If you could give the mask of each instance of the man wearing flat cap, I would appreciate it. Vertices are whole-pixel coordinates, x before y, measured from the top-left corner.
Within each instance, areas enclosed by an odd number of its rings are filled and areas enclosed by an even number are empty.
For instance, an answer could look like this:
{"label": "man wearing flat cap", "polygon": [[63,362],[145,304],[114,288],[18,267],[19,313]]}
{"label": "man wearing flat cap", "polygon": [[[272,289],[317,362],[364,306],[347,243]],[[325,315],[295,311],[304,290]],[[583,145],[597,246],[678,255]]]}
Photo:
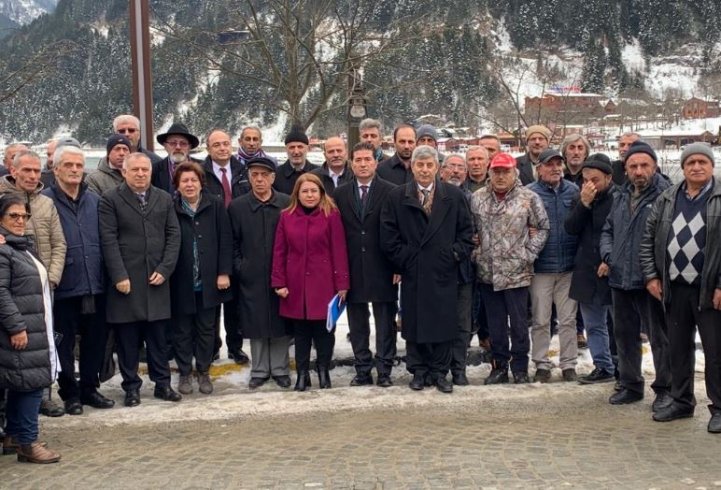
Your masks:
{"label": "man wearing flat cap", "polygon": [[709,433],[721,433],[721,249],[718,244],[721,233],[721,185],[713,176],[715,156],[710,146],[704,143],[692,143],[685,148],[680,159],[684,180],[663,192],[655,203],[648,219],[640,251],[641,265],[647,291],[665,305],[668,327],[671,374],[670,404],[655,413],[652,419],[662,422],[693,416],[696,401],[694,395],[695,335],[698,328],[705,357],[705,382],[711,416],[708,426]]}
{"label": "man wearing flat cap", "polygon": [[564,226],[567,233],[578,237],[578,245],[571,282],[569,297],[577,301],[582,315],[587,333],[588,345],[595,369],[589,374],[579,378],[580,384],[588,384],[614,381],[615,366],[611,358],[616,346],[610,344],[607,316],[611,309],[611,291],[608,284],[607,265],[602,263],[599,251],[600,234],[618,191],[612,180],[612,165],[609,158],[602,154],[592,154],[583,164],[581,168],[583,180],[579,198],[566,218]]}
{"label": "man wearing flat cap", "polygon": [[285,163],[278,167],[273,186],[275,190],[290,195],[299,176],[307,172],[320,168],[320,166],[310,163],[306,158],[309,148],[309,141],[308,137],[302,128],[294,126],[288,134],[285,139],[286,152],[288,157]]}
{"label": "man wearing flat cap", "polygon": [[618,366],[620,389],[609,398],[609,403],[616,405],[634,403],[643,399],[645,382],[642,371],[641,324],[647,327],[653,356],[655,379],[651,386],[656,395],[651,410],[658,411],[670,402],[668,391],[671,385],[666,326],[662,303],[646,291],[646,283],[639,258],[640,245],[654,200],[671,184],[657,171],[657,158],[653,149],[646,143],[640,140],[633,143],[627,151],[625,165],[628,180],[615,200],[602,231],[600,245],[601,262],[608,266],[607,274],[612,292],[614,333],[618,355]]}
{"label": "man wearing flat cap", "polygon": [[535,181],[533,167],[538,164],[541,152],[549,147],[552,134],[548,128],[542,125],[532,125],[526,129],[526,142],[527,152],[516,159],[520,180],[523,185],[527,185]]}
{"label": "man wearing flat cap", "polygon": [[152,185],[164,190],[172,195],[176,192],[173,183],[173,177],[176,166],[182,163],[192,161],[202,166],[202,161],[190,157],[190,151],[199,145],[199,140],[195,135],[191,134],[186,126],[181,123],[173,123],[165,133],[159,134],[156,138],[157,142],[163,145],[167,153],[167,157],[153,164],[152,175]]}
{"label": "man wearing flat cap", "polygon": [[275,233],[280,213],[289,204],[289,196],[274,190],[272,186],[276,176],[276,163],[266,157],[254,157],[247,162],[251,192],[233,200],[228,210],[233,232],[234,272],[238,282],[236,293],[239,305],[240,324],[244,326],[244,335],[250,339],[252,360],[250,388],[258,388],[271,378],[282,388],[288,388],[291,383],[289,372],[289,341],[283,320],[279,314],[279,298],[271,287],[270,274]]}

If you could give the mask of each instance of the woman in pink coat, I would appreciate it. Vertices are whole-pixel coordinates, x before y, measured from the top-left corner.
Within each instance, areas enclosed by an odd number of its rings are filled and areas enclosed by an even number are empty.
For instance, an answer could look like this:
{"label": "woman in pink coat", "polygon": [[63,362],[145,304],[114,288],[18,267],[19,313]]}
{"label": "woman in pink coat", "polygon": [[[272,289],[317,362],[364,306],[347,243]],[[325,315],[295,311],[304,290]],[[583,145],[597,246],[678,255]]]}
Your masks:
{"label": "woman in pink coat", "polygon": [[331,388],[328,368],[332,357],[335,340],[334,330],[328,333],[326,326],[328,304],[336,293],[344,302],[349,285],[348,262],[345,235],[340,214],[331,198],[327,195],[319,178],[313,174],[305,173],[298,178],[293,189],[289,206],[281,214],[275,236],[271,285],[280,298],[280,315],[287,319],[294,333],[297,376],[295,391],[304,391],[311,386],[309,371],[311,344],[315,344],[317,355],[317,366],[320,388]]}

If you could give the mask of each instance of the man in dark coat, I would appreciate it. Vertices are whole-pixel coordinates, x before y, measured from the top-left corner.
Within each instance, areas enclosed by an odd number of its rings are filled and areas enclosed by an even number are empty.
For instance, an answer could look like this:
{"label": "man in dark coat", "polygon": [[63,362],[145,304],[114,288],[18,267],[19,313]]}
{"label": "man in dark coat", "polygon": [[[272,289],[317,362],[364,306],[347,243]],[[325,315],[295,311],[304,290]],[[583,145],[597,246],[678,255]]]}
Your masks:
{"label": "man in dark coat", "polygon": [[173,123],[165,133],[160,134],[156,137],[157,141],[164,147],[167,153],[167,157],[153,164],[152,175],[152,185],[163,190],[172,195],[176,192],[173,183],[173,177],[176,165],[188,161],[192,161],[203,164],[198,160],[190,157],[190,151],[199,145],[199,140],[195,135],[191,134],[186,126],[181,123]]}
{"label": "man in dark coat", "polygon": [[321,167],[312,171],[312,173],[318,176],[323,184],[325,190],[328,195],[333,196],[337,187],[353,179],[353,173],[347,161],[347,153],[346,144],[341,137],[335,136],[327,139],[324,146],[324,153],[326,160]]}
{"label": "man in dark coat", "polygon": [[150,377],[156,383],[154,397],[169,401],[179,401],[182,397],[170,388],[170,373],[167,354],[166,325],[171,316],[169,278],[175,267],[179,252],[180,230],[170,195],[150,185],[151,175],[151,160],[143,154],[133,153],[126,158],[123,167],[125,183],[103,196],[99,208],[102,248],[110,282],[107,295],[107,322],[114,324],[126,406],[137,406],[140,402],[139,390],[143,382],[138,375],[140,339],[145,340]]}
{"label": "man in dark coat", "polygon": [[652,407],[654,413],[668,405],[672,399],[668,393],[671,383],[667,331],[662,304],[647,292],[639,258],[640,245],[652,206],[657,197],[670,185],[657,171],[657,158],[653,149],[643,141],[637,141],[630,146],[626,156],[626,169],[629,181],[624,185],[609,214],[601,235],[600,252],[603,263],[608,265],[609,284],[612,290],[614,333],[618,355],[619,381],[622,389],[609,398],[610,404],[628,404],[644,399],[644,384],[640,330],[641,324],[648,327],[656,377],[651,386],[656,394]]}
{"label": "man in dark coat", "polygon": [[372,144],[374,151],[374,156],[379,165],[384,161],[388,159],[388,156],[384,154],[382,147],[383,140],[382,129],[382,123],[378,120],[370,118],[365,118],[359,124],[359,141]]}
{"label": "man in dark coat", "polygon": [[[105,314],[104,267],[100,241],[98,207],[100,198],[83,183],[85,156],[80,148],[62,145],[55,153],[54,173],[56,177],[56,183],[42,193],[51,198],[57,208],[67,245],[65,264],[60,282],[54,291],[53,311],[55,331],[63,335],[58,347],[58,355],[62,368],[58,380],[60,386],[59,393],[64,402],[66,414],[75,415],[83,414],[83,404],[102,409],[112,408],[115,402],[101,395],[97,390],[107,334]],[[80,335],[79,351],[80,383],[75,378],[75,355],[76,335]]]}
{"label": "man in dark coat", "polygon": [[619,137],[618,147],[619,159],[614,161],[612,164],[613,174],[613,180],[616,185],[622,185],[626,183],[627,179],[624,162],[627,151],[632,143],[641,139],[640,134],[633,132],[626,132]]}
{"label": "man in dark coat", "polygon": [[416,146],[416,132],[413,126],[406,124],[399,124],[394,131],[393,136],[396,153],[390,158],[379,164],[377,171],[379,177],[395,185],[399,186],[414,180],[411,170],[411,160],[412,154]]}
{"label": "man in dark coat", "polygon": [[608,158],[601,154],[594,154],[587,159],[581,170],[584,183],[581,189],[580,196],[565,221],[564,226],[567,233],[578,236],[578,247],[576,255],[569,296],[577,301],[584,320],[584,324],[587,332],[588,344],[595,368],[590,374],[580,377],[578,382],[585,384],[609,382],[614,380],[615,367],[613,361],[607,319],[611,309],[611,293],[608,283],[606,264],[602,264],[599,249],[601,232],[617,192],[612,180],[612,169]]}
{"label": "man in dark coat", "polygon": [[292,193],[296,181],[301,174],[317,169],[319,166],[311,163],[306,159],[309,148],[309,140],[303,129],[294,126],[285,138],[286,151],[288,158],[285,163],[278,167],[273,187],[276,191],[289,195]]}
{"label": "man in dark coat", "polygon": [[[209,192],[224,202],[225,208],[229,207],[232,200],[249,192],[250,186],[248,182],[246,165],[232,155],[232,148],[230,136],[224,130],[216,129],[209,133],[206,142],[208,154],[204,162],[205,178],[205,191]],[[238,315],[238,298],[234,296],[223,303],[223,313],[228,358],[232,359],[238,364],[246,364],[250,359],[243,350],[243,325]],[[217,308],[215,350],[216,356],[222,345],[220,335],[220,308]],[[237,278],[232,278],[230,283],[235,283]]]}
{"label": "man in dark coat", "polygon": [[407,353],[407,369],[414,374],[409,388],[422,391],[427,372],[440,391],[450,393],[453,388],[446,376],[450,368],[452,345],[457,336],[457,281],[459,264],[469,256],[473,246],[473,228],[469,210],[462,191],[450,184],[435,179],[439,169],[437,150],[424,145],[416,148],[412,155],[412,169],[414,180],[391,191],[382,211],[381,220],[381,246],[401,276],[402,335],[406,339]]}
{"label": "man in dark coat", "polygon": [[355,358],[356,375],[351,382],[351,386],[369,385],[373,383],[371,372],[373,365],[373,357],[369,347],[370,328],[368,303],[372,303],[376,331],[375,362],[378,375],[377,384],[382,387],[392,387],[391,372],[396,350],[396,332],[394,320],[396,309],[398,275],[394,275],[392,265],[380,246],[380,215],[389,193],[395,186],[377,177],[376,170],[375,149],[371,143],[361,142],[352,149],[351,164],[356,179],[336,189],[335,199],[343,220],[348,252],[351,286],[347,298],[347,309],[351,343]]}
{"label": "man in dark coat", "polygon": [[281,388],[288,388],[291,383],[289,372],[289,341],[284,320],[279,316],[279,298],[270,285],[271,268],[276,227],[282,210],[288,206],[290,197],[272,189],[276,168],[274,161],[264,157],[257,157],[248,161],[248,173],[252,192],[233,200],[228,211],[233,232],[233,258],[240,322],[244,327],[244,335],[250,339],[252,363],[249,388],[258,388],[272,377]]}
{"label": "man in dark coat", "polygon": [[114,118],[112,126],[114,134],[121,134],[128,138],[131,144],[130,148],[130,152],[140,152],[147,155],[153,165],[163,159],[159,155],[147,149],[142,147],[141,140],[141,134],[140,121],[136,116],[128,114],[123,114]]}
{"label": "man in dark coat", "polygon": [[539,162],[539,157],[542,151],[549,147],[552,134],[548,128],[542,125],[532,125],[526,129],[526,141],[527,153],[516,158],[517,166],[521,183],[525,186],[535,181],[534,172],[534,168]]}

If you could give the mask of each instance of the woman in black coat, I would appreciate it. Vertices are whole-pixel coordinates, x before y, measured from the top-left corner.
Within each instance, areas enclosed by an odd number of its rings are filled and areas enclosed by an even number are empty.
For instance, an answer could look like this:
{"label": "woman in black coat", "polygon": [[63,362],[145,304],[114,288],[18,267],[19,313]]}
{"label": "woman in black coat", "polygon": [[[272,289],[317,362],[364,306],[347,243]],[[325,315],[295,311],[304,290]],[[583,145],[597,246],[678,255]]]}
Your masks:
{"label": "woman in black coat", "polygon": [[183,394],[191,394],[193,389],[191,380],[192,360],[194,356],[200,393],[209,394],[214,390],[208,373],[212,361],[215,335],[215,322],[217,307],[222,303],[231,299],[230,276],[232,269],[232,232],[223,202],[208,193],[202,192],[205,174],[201,166],[191,161],[177,166],[174,176],[174,185],[178,192],[175,198],[175,207],[181,231],[180,251],[175,270],[170,280],[174,323],[172,341],[180,376],[178,391]]}
{"label": "woman in black coat", "polygon": [[30,253],[32,241],[24,236],[26,223],[31,216],[21,197],[7,195],[0,198],[0,234],[4,237],[5,245],[0,246],[0,389],[7,389],[6,415],[7,419],[6,435],[3,442],[3,454],[18,453],[18,461],[37,463],[53,463],[59,461],[61,455],[48,449],[38,441],[38,417],[43,389],[51,385],[55,379],[58,364],[52,336],[52,315],[50,289],[47,271],[37,258]]}

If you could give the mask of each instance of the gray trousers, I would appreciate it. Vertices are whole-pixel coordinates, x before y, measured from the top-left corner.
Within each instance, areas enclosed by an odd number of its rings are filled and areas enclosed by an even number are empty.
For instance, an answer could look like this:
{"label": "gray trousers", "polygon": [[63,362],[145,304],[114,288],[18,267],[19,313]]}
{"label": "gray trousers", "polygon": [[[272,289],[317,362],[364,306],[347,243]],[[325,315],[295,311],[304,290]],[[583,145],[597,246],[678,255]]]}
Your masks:
{"label": "gray trousers", "polygon": [[550,342],[550,324],[553,303],[555,304],[559,323],[558,330],[560,349],[560,369],[576,368],[578,354],[576,324],[577,302],[569,297],[572,272],[562,273],[537,273],[531,281],[530,292],[532,311],[532,327],[531,331],[532,347],[532,359],[538,369],[550,370],[552,366],[548,353]]}
{"label": "gray trousers", "polygon": [[275,338],[250,339],[251,349],[251,377],[268,379],[271,376],[286,376],[290,374],[289,365],[289,345],[290,337],[284,336]]}

